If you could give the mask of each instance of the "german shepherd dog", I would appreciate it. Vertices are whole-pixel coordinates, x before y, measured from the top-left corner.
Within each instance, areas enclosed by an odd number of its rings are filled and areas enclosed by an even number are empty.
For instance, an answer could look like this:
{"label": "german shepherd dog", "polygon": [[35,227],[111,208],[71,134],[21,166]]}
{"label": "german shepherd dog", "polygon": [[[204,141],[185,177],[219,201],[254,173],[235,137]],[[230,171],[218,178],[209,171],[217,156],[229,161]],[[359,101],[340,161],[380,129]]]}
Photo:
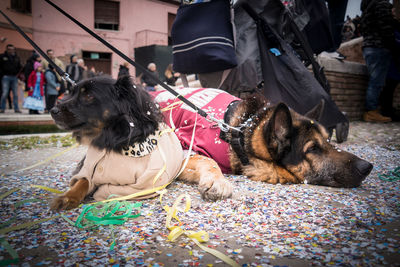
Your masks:
{"label": "german shepherd dog", "polygon": [[[199,136],[200,140],[197,144],[201,153],[212,157],[220,166],[222,170],[226,170],[224,163],[230,164],[231,173],[242,174],[255,181],[261,181],[273,184],[302,183],[335,187],[358,187],[372,169],[372,164],[350,153],[337,149],[328,141],[329,135],[327,131],[318,121],[324,107],[323,101],[303,116],[290,109],[284,104],[270,105],[262,95],[255,95],[242,100],[234,97],[223,91],[216,89],[199,89],[183,88],[176,91],[192,101],[204,110],[215,111],[218,117],[218,109],[223,111],[222,117],[228,125],[241,129],[240,139],[237,135],[237,131],[230,129],[227,133],[221,132],[219,136],[230,144],[226,152],[215,153],[217,145],[213,137],[217,134],[208,134],[203,130]],[[185,128],[194,121],[188,114],[195,114],[183,106],[171,116],[175,125],[178,129]],[[174,100],[165,92],[156,93],[155,100],[159,103],[161,108],[165,108],[165,104]],[[207,125],[207,121],[203,120],[200,124],[210,131],[217,131],[218,127]],[[178,132],[178,137],[183,144],[188,139]],[[168,119],[170,115],[168,110],[164,116]],[[224,162],[224,154],[229,159]]]}
{"label": "german shepherd dog", "polygon": [[[163,118],[158,108],[148,93],[142,87],[133,84],[129,77],[123,77],[117,80],[106,77],[97,77],[80,82],[72,88],[69,94],[65,95],[50,112],[57,125],[61,128],[72,132],[78,142],[88,146],[88,152],[73,173],[73,177],[87,169],[86,175],[81,176],[71,184],[70,190],[53,200],[51,208],[55,210],[76,208],[88,194],[94,193],[94,198],[103,185],[109,188],[127,187],[123,190],[117,191],[119,195],[128,194],[126,190],[139,177],[127,177],[123,182],[113,180],[112,175],[118,172],[122,168],[129,168],[125,165],[137,164],[145,172],[149,171],[147,167],[152,168],[153,162],[146,162],[147,166],[142,166],[143,157],[133,158],[123,155],[124,148],[145,142],[148,137],[155,134],[163,125]],[[209,158],[199,155],[192,155],[178,179],[198,184],[198,188],[204,199],[211,200],[223,199],[231,196],[233,188],[231,184],[226,180],[216,162]],[[100,174],[100,167],[92,163],[95,167],[88,166],[95,160],[100,152],[105,159],[108,154],[123,161],[126,156],[127,163],[117,162],[114,166],[110,164],[105,164],[109,169],[101,172],[110,174],[110,177],[102,177],[100,183],[92,182],[93,177]],[[173,153],[182,152],[182,157],[164,156],[174,164],[182,165],[183,153],[179,141],[172,131],[170,141],[165,142],[164,149]],[[170,181],[179,172],[175,170],[173,175],[168,173]],[[151,153],[157,153],[157,148],[148,155],[152,161]],[[136,171],[129,169],[129,174]],[[149,179],[151,184],[154,174]],[[168,172],[169,165],[166,170],[163,175]],[[105,194],[101,199],[107,198]],[[142,172],[135,175],[141,176]],[[89,151],[96,151],[90,154]],[[134,162],[139,159],[139,163]]]}
{"label": "german shepherd dog", "polygon": [[[244,125],[243,130],[243,149],[248,159],[248,164],[243,164],[238,154],[233,149],[230,155],[230,163],[234,173],[241,173],[255,181],[262,181],[273,184],[280,183],[304,183],[334,187],[358,187],[374,167],[370,163],[350,153],[335,148],[329,141],[329,135],[326,129],[317,122],[324,107],[323,102],[303,116],[290,109],[282,103],[271,107],[266,100],[259,96],[249,98],[243,101],[239,101],[227,111],[225,118],[231,126],[239,127]],[[227,135],[228,143],[232,136],[232,130]]]}

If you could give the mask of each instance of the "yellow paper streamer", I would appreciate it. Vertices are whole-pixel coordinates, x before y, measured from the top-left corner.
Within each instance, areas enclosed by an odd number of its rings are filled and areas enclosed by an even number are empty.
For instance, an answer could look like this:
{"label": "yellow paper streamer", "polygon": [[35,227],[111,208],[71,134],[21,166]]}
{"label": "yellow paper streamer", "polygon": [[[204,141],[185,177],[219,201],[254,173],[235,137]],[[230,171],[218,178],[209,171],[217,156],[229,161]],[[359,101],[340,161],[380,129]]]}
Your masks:
{"label": "yellow paper streamer", "polygon": [[[114,198],[101,201],[100,202],[107,202],[117,200],[127,200],[132,199],[154,193],[155,192],[159,194],[160,194],[160,203],[162,203],[162,195],[166,193],[166,189],[165,189],[169,184],[173,182],[173,180],[181,174],[185,168],[189,160],[193,145],[195,136],[195,132],[197,124],[197,112],[196,114],[196,118],[193,130],[190,144],[187,156],[180,170],[174,179],[173,179],[168,183],[162,186],[157,187],[141,191],[130,195]],[[156,175],[153,179],[153,186],[158,179],[166,169],[166,159],[165,154],[161,148],[161,146],[159,147],[161,156],[164,161],[164,165],[163,166]],[[165,129],[160,132],[160,137],[164,134],[169,132],[173,132],[175,129],[174,127],[172,128]],[[95,203],[91,203],[89,204],[93,204]]]}
{"label": "yellow paper streamer", "polygon": [[53,159],[79,146],[79,144],[77,143],[64,150],[45,159],[45,160],[38,162],[37,163],[22,169],[16,171],[24,171],[30,169],[31,169],[38,166],[48,162]]}
{"label": "yellow paper streamer", "polygon": [[9,195],[21,189],[19,188],[16,188],[12,189],[5,193],[1,195],[0,196],[0,201]]}
{"label": "yellow paper streamer", "polygon": [[[173,218],[180,222],[179,218],[177,216],[177,211],[186,212],[190,209],[191,205],[191,200],[190,196],[186,194],[181,194],[174,202],[172,207],[166,206],[163,207],[167,214],[166,222],[166,226],[170,231],[168,238],[173,243],[180,235],[184,234],[188,237],[197,245],[202,249],[207,252],[222,260],[231,266],[237,267],[241,266],[232,259],[220,252],[214,249],[209,248],[200,244],[200,242],[205,242],[209,241],[209,234],[204,230],[196,232],[194,231],[184,231],[181,227],[177,226],[171,226],[171,222],[172,218]],[[178,209],[179,204],[184,197],[186,201],[184,209]]]}
{"label": "yellow paper streamer", "polygon": [[31,227],[37,224],[43,223],[43,222],[51,220],[61,216],[62,215],[55,215],[57,216],[52,216],[52,217],[34,221],[21,224],[6,228],[1,229],[0,231],[0,235],[2,235],[12,231],[20,230],[22,229]]}
{"label": "yellow paper streamer", "polygon": [[171,104],[167,106],[162,109],[161,108],[161,112],[169,111],[170,110],[174,109],[178,106],[182,104],[183,104],[183,102],[179,100],[180,101],[174,102]]}
{"label": "yellow paper streamer", "polygon": [[65,192],[56,189],[44,186],[38,185],[31,185],[31,187],[39,188],[40,189],[54,193],[59,194],[61,194]]}

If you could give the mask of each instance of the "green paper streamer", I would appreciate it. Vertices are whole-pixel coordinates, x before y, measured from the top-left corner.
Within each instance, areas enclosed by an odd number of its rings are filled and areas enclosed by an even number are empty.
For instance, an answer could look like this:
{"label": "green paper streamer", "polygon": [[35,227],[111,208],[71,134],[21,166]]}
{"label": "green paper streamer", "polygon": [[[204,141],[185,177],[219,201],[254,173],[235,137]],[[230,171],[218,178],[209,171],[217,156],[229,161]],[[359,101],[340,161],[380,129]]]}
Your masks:
{"label": "green paper streamer", "polygon": [[67,222],[81,229],[95,229],[102,225],[105,226],[109,225],[112,230],[111,234],[113,241],[110,246],[110,250],[114,249],[116,242],[114,232],[114,225],[120,225],[124,224],[127,220],[132,218],[136,218],[140,216],[140,210],[133,214],[134,210],[138,210],[142,204],[141,202],[137,202],[133,203],[126,201],[119,201],[115,200],[115,201],[106,202],[106,203],[99,202],[94,204],[84,205],[82,211],[75,222],[71,220],[64,215],[61,215]]}

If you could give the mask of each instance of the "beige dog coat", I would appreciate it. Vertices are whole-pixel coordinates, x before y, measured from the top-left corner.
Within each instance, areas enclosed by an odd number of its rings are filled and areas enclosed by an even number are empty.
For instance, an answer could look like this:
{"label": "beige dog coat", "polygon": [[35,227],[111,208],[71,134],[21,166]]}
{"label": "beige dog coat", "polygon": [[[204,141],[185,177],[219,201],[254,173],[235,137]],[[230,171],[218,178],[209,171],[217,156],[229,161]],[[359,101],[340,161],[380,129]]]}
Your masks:
{"label": "beige dog coat", "polygon": [[[88,194],[94,192],[93,198],[98,201],[106,199],[111,195],[125,196],[145,190],[165,185],[172,181],[178,173],[182,164],[183,158],[183,152],[179,141],[174,132],[170,131],[163,131],[167,126],[161,126],[154,136],[150,136],[146,141],[140,144],[136,144],[118,153],[112,151],[100,150],[92,146],[89,146],[83,166],[79,172],[71,178],[70,185],[72,186],[80,179],[87,179],[89,182],[89,187]],[[153,185],[154,178],[163,167],[165,163],[166,169]],[[153,193],[139,198],[140,199],[153,197],[157,193]]]}

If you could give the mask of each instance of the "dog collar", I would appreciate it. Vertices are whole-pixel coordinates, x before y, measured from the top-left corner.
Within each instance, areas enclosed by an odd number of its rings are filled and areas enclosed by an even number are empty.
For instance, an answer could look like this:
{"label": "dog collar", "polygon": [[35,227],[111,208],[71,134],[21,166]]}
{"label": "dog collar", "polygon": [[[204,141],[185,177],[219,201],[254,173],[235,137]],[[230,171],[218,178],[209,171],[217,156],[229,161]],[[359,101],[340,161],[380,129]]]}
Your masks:
{"label": "dog collar", "polygon": [[[240,129],[240,131],[231,131],[231,133],[229,137],[225,132],[221,131],[220,134],[220,138],[224,141],[231,145],[232,148],[238,157],[240,161],[243,166],[249,165],[249,160],[245,151],[244,144],[244,134],[243,132],[246,127],[248,127],[253,117],[251,117],[244,123],[239,125]],[[224,122],[228,124],[232,116],[233,112],[237,107],[237,105],[241,102],[239,101],[232,101],[228,106],[226,111],[224,115]]]}
{"label": "dog collar", "polygon": [[158,143],[158,139],[160,135],[160,131],[159,131],[154,135],[150,135],[146,138],[144,142],[140,143],[136,143],[127,147],[122,149],[122,153],[127,156],[134,157],[143,157],[152,153],[157,147]]}

